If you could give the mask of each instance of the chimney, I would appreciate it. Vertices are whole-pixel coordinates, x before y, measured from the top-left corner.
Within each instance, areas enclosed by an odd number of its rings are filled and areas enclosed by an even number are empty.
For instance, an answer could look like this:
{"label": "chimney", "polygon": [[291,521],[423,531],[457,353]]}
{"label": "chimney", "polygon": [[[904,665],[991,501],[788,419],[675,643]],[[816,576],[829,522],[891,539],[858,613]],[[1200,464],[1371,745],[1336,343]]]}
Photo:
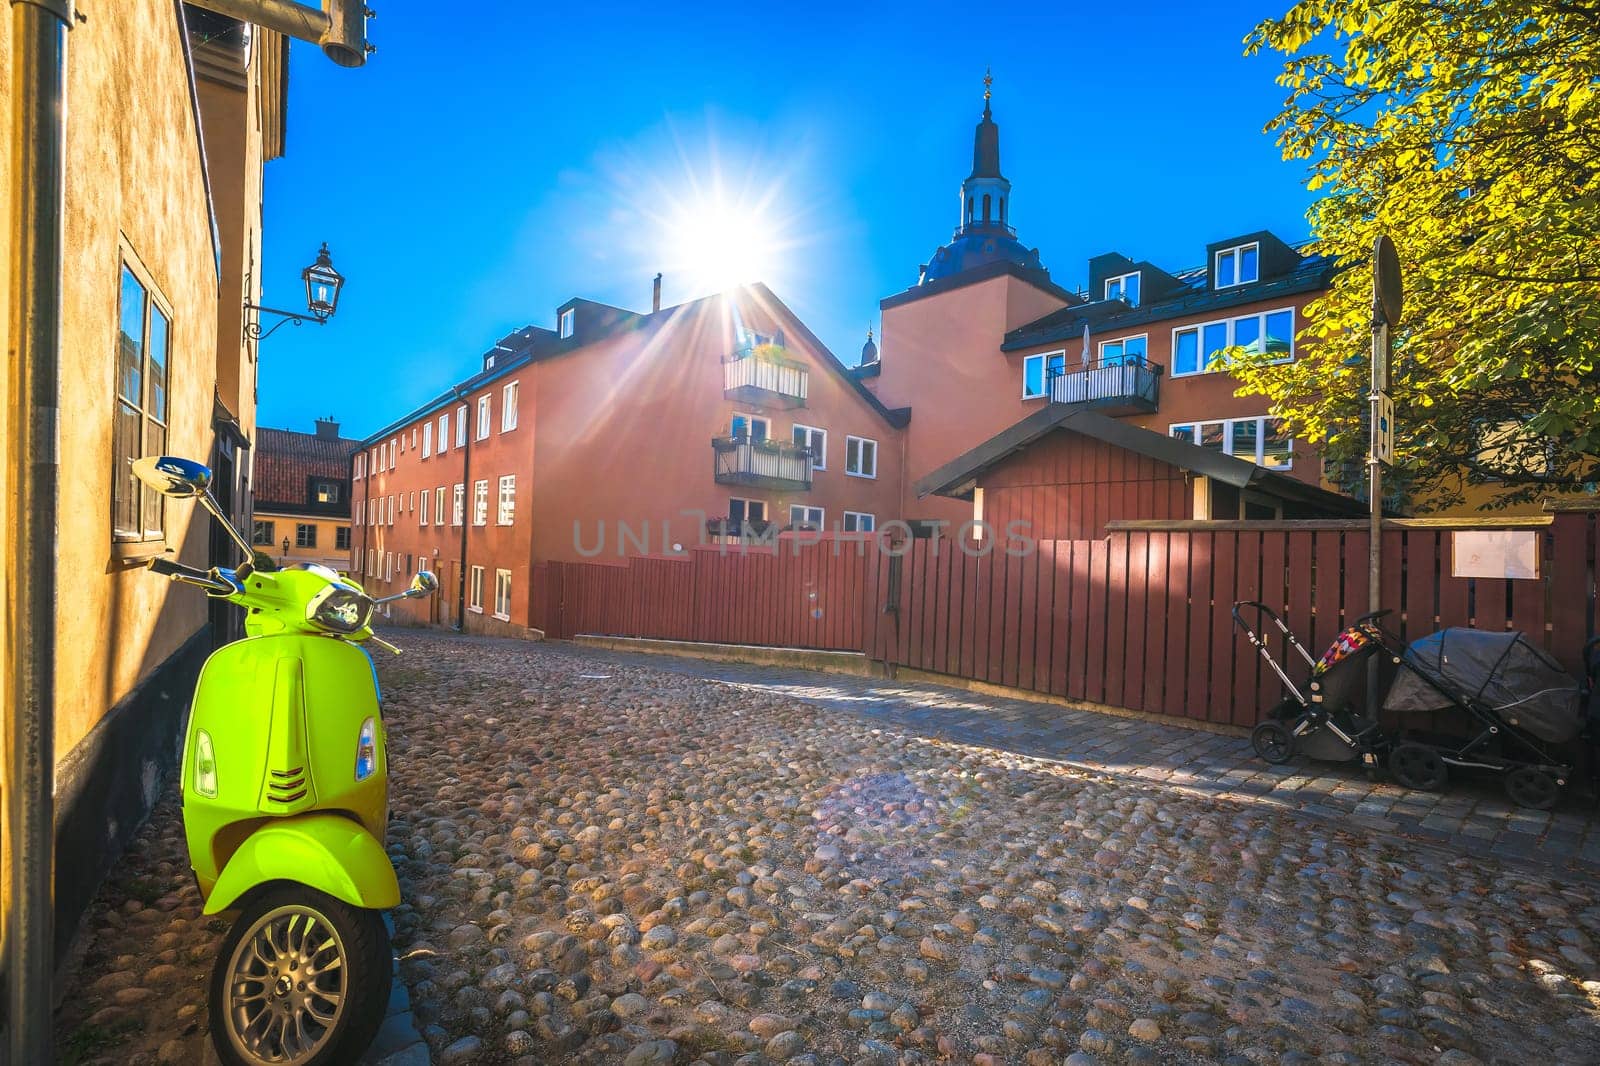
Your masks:
{"label": "chimney", "polygon": [[654,278],[653,286],[652,313],[657,312],[661,309],[661,298],[662,274],[658,272]]}
{"label": "chimney", "polygon": [[331,415],[324,419],[315,419],[315,425],[316,429],[315,436],[319,439],[335,440],[339,438],[340,423]]}

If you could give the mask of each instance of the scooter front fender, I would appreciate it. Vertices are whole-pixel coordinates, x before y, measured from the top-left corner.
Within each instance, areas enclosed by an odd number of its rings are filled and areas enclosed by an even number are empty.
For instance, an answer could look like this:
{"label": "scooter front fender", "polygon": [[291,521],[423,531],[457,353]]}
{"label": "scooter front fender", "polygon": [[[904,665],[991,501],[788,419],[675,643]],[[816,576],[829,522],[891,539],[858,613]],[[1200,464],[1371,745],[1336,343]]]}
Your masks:
{"label": "scooter front fender", "polygon": [[249,890],[273,880],[302,883],[359,908],[384,909],[398,905],[400,897],[396,874],[380,843],[357,820],[328,812],[313,812],[265,822],[238,847],[220,874],[204,906],[204,914],[214,914],[229,908]]}

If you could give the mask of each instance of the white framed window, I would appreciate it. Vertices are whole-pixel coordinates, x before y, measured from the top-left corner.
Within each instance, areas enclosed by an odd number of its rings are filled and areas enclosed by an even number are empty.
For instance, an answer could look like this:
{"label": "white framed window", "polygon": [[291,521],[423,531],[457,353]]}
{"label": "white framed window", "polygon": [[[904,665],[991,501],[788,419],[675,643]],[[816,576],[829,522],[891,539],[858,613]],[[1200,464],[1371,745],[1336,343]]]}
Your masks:
{"label": "white framed window", "polygon": [[477,427],[474,440],[484,440],[489,436],[491,425],[491,395],[486,394],[477,400]]}
{"label": "white framed window", "polygon": [[770,437],[771,423],[768,417],[750,414],[734,413],[730,426],[731,430],[730,435],[737,439],[765,440]]}
{"label": "white framed window", "polygon": [[843,531],[859,533],[875,531],[875,514],[851,511],[845,511],[843,515]]}
{"label": "white framed window", "polygon": [[738,524],[749,522],[762,523],[767,521],[767,506],[765,501],[734,497],[730,499],[728,516],[731,522]]}
{"label": "white framed window", "polygon": [[515,512],[515,474],[500,476],[498,486],[497,524],[508,526],[513,524]]}
{"label": "white framed window", "polygon": [[376,567],[375,554],[375,550],[369,547],[366,552],[366,557],[365,576],[374,576]]}
{"label": "white framed window", "polygon": [[394,495],[387,496],[386,513],[387,525],[394,525],[396,511]]}
{"label": "white framed window", "polygon": [[1219,356],[1224,349],[1237,346],[1253,351],[1263,350],[1279,355],[1279,362],[1293,361],[1296,326],[1295,309],[1290,307],[1176,328],[1173,332],[1171,375],[1175,377],[1226,370],[1226,361]]}
{"label": "white framed window", "polygon": [[806,448],[810,452],[813,471],[826,471],[826,443],[827,435],[826,430],[796,423],[792,428],[792,439],[796,445]]}
{"label": "white framed window", "polygon": [[438,419],[438,450],[441,455],[449,449],[449,434],[450,416],[448,412],[443,412]]}
{"label": "white framed window", "polygon": [[875,440],[853,436],[846,436],[846,449],[845,473],[850,476],[869,478],[877,478],[877,455],[878,445]]}
{"label": "white framed window", "polygon": [[404,438],[392,438],[390,442],[390,468],[393,469]]}
{"label": "white framed window", "polygon": [[1023,361],[1023,399],[1036,399],[1046,397],[1049,391],[1050,378],[1065,372],[1066,356],[1064,349],[1052,352],[1042,353],[1026,356]]}
{"label": "white framed window", "polygon": [[456,483],[454,487],[453,510],[453,516],[452,525],[459,526],[463,524],[464,518],[464,483]]}
{"label": "white framed window", "polygon": [[415,451],[418,444],[418,428],[414,425],[411,434],[411,442],[410,442],[412,450]]}
{"label": "white framed window", "polygon": [[429,458],[432,453],[432,447],[433,425],[431,421],[423,424],[422,429],[422,445],[421,454],[424,459]]}
{"label": "white framed window", "polygon": [[789,509],[789,525],[795,529],[814,529],[819,531],[824,528],[824,509],[820,507],[801,505],[791,505]]}
{"label": "white framed window", "polygon": [[419,525],[424,527],[430,524],[431,501],[432,493],[426,489],[421,492],[421,505],[419,515]]}
{"label": "white framed window", "polygon": [[473,519],[473,526],[483,526],[487,524],[488,501],[488,479],[481,479],[474,482]]}
{"label": "white framed window", "polygon": [[1259,247],[1256,242],[1216,251],[1214,261],[1214,288],[1220,289],[1255,282],[1259,277]]}
{"label": "white framed window", "polygon": [[1287,433],[1284,420],[1268,416],[1251,417],[1171,424],[1169,428],[1169,436],[1276,470],[1286,470],[1292,467],[1293,440]]}
{"label": "white framed window", "polygon": [[518,423],[518,412],[517,405],[518,401],[519,381],[511,381],[504,386],[502,392],[502,417],[501,432],[516,430]]}
{"label": "white framed window", "polygon": [[455,445],[459,448],[466,445],[468,407],[464,404],[460,404],[456,411],[457,422],[456,426]]}
{"label": "white framed window", "polygon": [[560,313],[558,331],[560,338],[568,338],[574,335],[575,327],[575,309],[569,308]]}
{"label": "white framed window", "polygon": [[503,620],[510,620],[511,598],[511,571],[506,569],[497,569],[495,583],[494,617]]}
{"label": "white framed window", "polygon": [[484,568],[480,566],[471,566],[470,570],[469,593],[469,610],[480,613],[483,611],[483,588]]}
{"label": "white framed window", "polygon": [[415,489],[410,493],[409,504],[409,510],[414,513],[416,510],[416,506],[417,502]]}
{"label": "white framed window", "polygon": [[[356,501],[354,505],[353,519],[356,526],[361,524],[364,511],[363,501]],[[270,544],[270,537],[268,542]]]}
{"label": "white framed window", "polygon": [[384,580],[388,581],[392,580],[393,574],[393,562],[394,560],[392,552],[385,552],[384,571]]}
{"label": "white framed window", "polygon": [[1116,366],[1128,364],[1142,364],[1146,361],[1147,351],[1147,335],[1135,336],[1100,342],[1099,350],[1100,366]]}
{"label": "white framed window", "polygon": [[441,486],[434,490],[434,513],[436,516],[435,522],[440,526],[444,526],[446,513],[445,506],[445,488]]}
{"label": "white framed window", "polygon": [[1133,307],[1139,306],[1141,273],[1137,271],[1107,279],[1104,284],[1104,296],[1105,300],[1124,299]]}

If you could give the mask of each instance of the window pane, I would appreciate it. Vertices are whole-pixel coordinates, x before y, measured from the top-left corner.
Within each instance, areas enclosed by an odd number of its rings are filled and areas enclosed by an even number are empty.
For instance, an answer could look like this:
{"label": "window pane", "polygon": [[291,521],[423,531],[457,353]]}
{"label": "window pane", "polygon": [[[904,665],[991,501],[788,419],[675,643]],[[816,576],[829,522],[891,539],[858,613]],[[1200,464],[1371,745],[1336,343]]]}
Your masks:
{"label": "window pane", "polygon": [[1234,343],[1253,352],[1257,350],[1256,346],[1260,336],[1261,319],[1257,315],[1248,317],[1236,319],[1234,323]]}
{"label": "window pane", "polygon": [[1124,362],[1143,362],[1146,356],[1147,338],[1140,337],[1124,341]]}
{"label": "window pane", "polygon": [[1243,419],[1231,422],[1231,455],[1253,462],[1257,459],[1259,421],[1255,419]]}
{"label": "window pane", "polygon": [[1206,325],[1203,329],[1203,349],[1205,357],[1202,369],[1212,369],[1216,364],[1215,354],[1227,346],[1227,323],[1214,323]]}
{"label": "window pane", "polygon": [[1218,253],[1216,271],[1216,285],[1223,286],[1233,284],[1235,279],[1234,252],[1230,251]]}
{"label": "window pane", "polygon": [[749,501],[747,504],[747,516],[753,522],[765,522],[767,517],[765,501]]}
{"label": "window pane", "polygon": [[1276,469],[1283,469],[1291,466],[1292,439],[1287,435],[1287,423],[1281,419],[1267,419],[1266,437],[1264,444],[1262,465]]}
{"label": "window pane", "polygon": [[[1024,394],[1028,397],[1036,397],[1042,395],[1044,391],[1043,376],[1044,358],[1037,356],[1033,356],[1024,359]],[[855,469],[853,458],[851,468]],[[850,447],[854,447],[853,441]]]}
{"label": "window pane", "polygon": [[750,421],[750,431],[751,437],[755,440],[764,440],[768,439],[769,422],[763,418],[752,418]]}
{"label": "window pane", "polygon": [[1125,281],[1125,294],[1128,301],[1132,306],[1137,307],[1139,303],[1140,293],[1140,275],[1136,273],[1128,277]]}
{"label": "window pane", "polygon": [[1065,353],[1057,353],[1048,357],[1047,364],[1048,376],[1058,376],[1065,372]]}
{"label": "window pane", "polygon": [[[141,484],[140,493],[142,500],[142,519],[145,539],[159,539],[163,534],[164,496]],[[145,455],[166,455],[167,445],[167,433],[165,427],[157,423],[147,421],[145,435]]]}
{"label": "window pane", "polygon": [[1195,426],[1191,424],[1171,426],[1170,435],[1174,438],[1179,439],[1192,444],[1196,442],[1196,437]]}
{"label": "window pane", "polygon": [[1251,246],[1241,249],[1239,255],[1239,282],[1252,282],[1257,280],[1258,272],[1257,264],[1258,250],[1257,246]]}
{"label": "window pane", "polygon": [[730,499],[728,516],[731,521],[740,522],[744,520],[745,516],[745,501],[740,499]]}
{"label": "window pane", "polygon": [[164,423],[167,419],[167,371],[169,335],[170,331],[168,319],[160,309],[152,305],[150,311],[150,326],[147,356],[149,379],[149,393],[146,410],[150,416]]}
{"label": "window pane", "polygon": [[1199,342],[1198,331],[1190,329],[1178,332],[1175,336],[1175,344],[1173,360],[1173,372],[1183,374],[1196,372],[1199,368],[1198,346]]}
{"label": "window pane", "polygon": [[1294,314],[1290,309],[1272,313],[1266,316],[1266,326],[1265,351],[1287,357],[1292,354],[1293,326]]}
{"label": "window pane", "polygon": [[1105,287],[1105,295],[1107,300],[1118,299],[1123,296],[1123,282],[1121,278],[1107,280]]}
{"label": "window pane", "polygon": [[131,462],[142,455],[141,424],[142,420],[139,412],[120,400],[116,405],[114,432],[113,521],[115,534],[124,538],[138,538],[141,534],[139,499],[139,482],[132,472]]}
{"label": "window pane", "polygon": [[118,395],[137,406],[143,404],[142,381],[145,289],[125,266],[122,275],[119,317],[118,356]]}
{"label": "window pane", "polygon": [[1198,445],[1218,451],[1223,451],[1225,438],[1224,429],[1225,423],[1219,422],[1207,422],[1198,424]]}
{"label": "window pane", "polygon": [[846,470],[857,474],[860,469],[860,440],[852,438],[847,438]]}
{"label": "window pane", "polygon": [[1122,341],[1103,344],[1101,351],[1103,364],[1110,366],[1119,365],[1123,362],[1124,346]]}

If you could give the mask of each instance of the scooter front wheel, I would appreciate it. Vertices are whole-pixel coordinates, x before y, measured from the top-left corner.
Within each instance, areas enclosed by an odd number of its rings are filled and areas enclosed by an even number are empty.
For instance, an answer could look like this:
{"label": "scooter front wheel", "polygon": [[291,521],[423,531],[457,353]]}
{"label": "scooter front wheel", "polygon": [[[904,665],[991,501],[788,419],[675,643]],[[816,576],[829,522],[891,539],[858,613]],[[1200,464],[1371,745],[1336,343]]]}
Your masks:
{"label": "scooter front wheel", "polygon": [[233,1066],[317,1066],[355,1062],[373,1039],[386,1009],[392,977],[388,936],[380,912],[357,908],[303,885],[284,885],[261,893],[247,903],[223,943],[211,974],[209,1011],[212,1041],[223,1063]]}

